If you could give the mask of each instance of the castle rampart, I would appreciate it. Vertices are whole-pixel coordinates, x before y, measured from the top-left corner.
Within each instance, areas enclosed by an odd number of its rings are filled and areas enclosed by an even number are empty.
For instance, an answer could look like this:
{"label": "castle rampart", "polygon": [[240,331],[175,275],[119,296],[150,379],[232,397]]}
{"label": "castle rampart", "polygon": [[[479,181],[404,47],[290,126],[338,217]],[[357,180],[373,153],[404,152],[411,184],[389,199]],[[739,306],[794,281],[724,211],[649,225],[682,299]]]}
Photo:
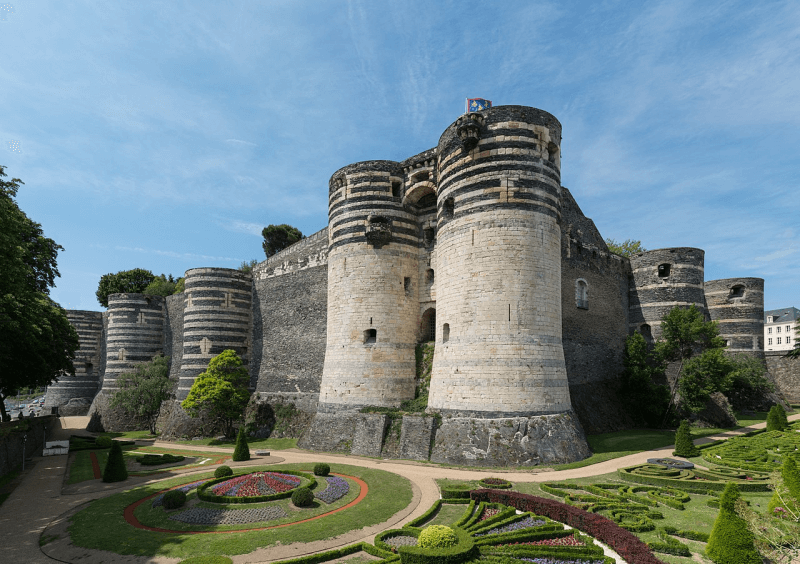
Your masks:
{"label": "castle rampart", "polygon": [[764,358],[764,280],[760,278],[730,278],[705,282],[705,293],[710,320],[718,322],[720,336],[726,340],[727,351],[732,353],[743,352]]}

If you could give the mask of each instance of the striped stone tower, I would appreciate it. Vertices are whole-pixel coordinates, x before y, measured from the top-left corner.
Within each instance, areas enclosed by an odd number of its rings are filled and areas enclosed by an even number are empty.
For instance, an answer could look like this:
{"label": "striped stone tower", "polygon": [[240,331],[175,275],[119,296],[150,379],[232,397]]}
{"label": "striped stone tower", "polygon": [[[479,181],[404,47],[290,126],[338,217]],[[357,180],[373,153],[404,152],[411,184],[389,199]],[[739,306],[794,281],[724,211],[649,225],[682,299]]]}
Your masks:
{"label": "striped stone tower", "polygon": [[400,190],[403,174],[400,163],[389,161],[368,161],[347,166],[335,173],[330,180],[329,212],[328,297],[327,340],[318,411],[324,413],[356,410],[363,406],[398,406],[402,400],[413,399],[415,390],[415,365],[414,348],[418,340],[419,322],[419,236],[416,217],[402,205]]}
{"label": "striped stone tower", "polygon": [[661,335],[661,322],[664,316],[675,307],[689,307],[694,304],[702,314],[706,315],[704,288],[704,250],[696,248],[681,247],[660,249],[641,253],[630,258],[634,282],[629,291],[629,324],[631,331],[640,330],[647,339],[658,340]]}
{"label": "striped stone tower", "polygon": [[[74,358],[75,376],[63,375],[59,380],[48,387],[44,406],[47,411],[52,407],[59,407],[61,415],[83,415],[87,413],[92,400],[99,388],[101,373],[101,360],[100,356],[103,327],[103,312],[72,310],[66,310],[67,318],[78,333],[79,341],[79,347]],[[71,399],[73,407],[67,407]]]}
{"label": "striped stone tower", "polygon": [[117,380],[122,373],[132,372],[137,364],[149,361],[158,354],[163,353],[164,305],[164,297],[134,293],[111,294],[108,298],[108,323],[106,345],[106,364],[101,393],[112,394],[118,389]]}
{"label": "striped stone tower", "polygon": [[197,268],[186,271],[183,322],[183,353],[176,396],[179,401],[186,398],[196,377],[206,369],[211,358],[228,349],[233,349],[248,365],[250,354],[250,330],[252,295],[252,278],[250,274],[239,270],[222,268]]}
{"label": "striped stone tower", "polygon": [[705,293],[709,316],[712,321],[718,322],[720,335],[728,342],[727,351],[732,353],[745,352],[761,358],[764,358],[764,280],[760,278],[731,278],[705,282]]}
{"label": "striped stone tower", "polygon": [[444,132],[438,146],[438,200],[436,349],[430,386],[429,409],[456,417],[505,418],[562,413],[572,410],[561,338],[560,157],[561,125],[553,115],[531,107],[503,106],[475,114],[466,114]]}

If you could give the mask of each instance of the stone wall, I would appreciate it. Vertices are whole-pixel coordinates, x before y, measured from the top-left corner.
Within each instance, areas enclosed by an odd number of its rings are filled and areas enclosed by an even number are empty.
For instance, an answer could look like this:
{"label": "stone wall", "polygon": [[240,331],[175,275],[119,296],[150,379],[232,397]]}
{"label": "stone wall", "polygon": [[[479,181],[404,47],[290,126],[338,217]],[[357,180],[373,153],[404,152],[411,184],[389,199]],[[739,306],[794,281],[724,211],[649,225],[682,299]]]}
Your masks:
{"label": "stone wall", "polygon": [[783,395],[789,404],[800,404],[800,358],[796,358],[786,357],[785,351],[767,351],[765,354],[768,370],[772,377],[778,389]]}
{"label": "stone wall", "polygon": [[0,477],[21,466],[23,458],[23,444],[25,457],[41,456],[45,441],[50,430],[57,421],[57,416],[43,416],[0,423]]}
{"label": "stone wall", "polygon": [[183,293],[166,297],[165,302],[165,311],[166,309],[164,336],[164,354],[170,356],[170,378],[177,385],[182,361],[183,349],[184,304],[185,300]]}

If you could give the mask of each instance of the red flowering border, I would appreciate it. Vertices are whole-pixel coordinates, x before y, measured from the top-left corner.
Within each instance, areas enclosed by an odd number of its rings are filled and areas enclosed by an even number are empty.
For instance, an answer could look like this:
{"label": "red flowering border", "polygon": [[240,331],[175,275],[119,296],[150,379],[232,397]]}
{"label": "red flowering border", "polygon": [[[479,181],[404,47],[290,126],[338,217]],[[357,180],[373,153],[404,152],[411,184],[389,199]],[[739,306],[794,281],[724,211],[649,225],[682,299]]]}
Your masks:
{"label": "red flowering border", "polygon": [[470,492],[471,498],[477,502],[483,501],[511,506],[524,512],[531,512],[571,526],[597,539],[611,547],[629,564],[664,564],[664,562],[655,557],[649,547],[636,536],[605,517],[557,501],[521,493],[492,489],[479,489]]}

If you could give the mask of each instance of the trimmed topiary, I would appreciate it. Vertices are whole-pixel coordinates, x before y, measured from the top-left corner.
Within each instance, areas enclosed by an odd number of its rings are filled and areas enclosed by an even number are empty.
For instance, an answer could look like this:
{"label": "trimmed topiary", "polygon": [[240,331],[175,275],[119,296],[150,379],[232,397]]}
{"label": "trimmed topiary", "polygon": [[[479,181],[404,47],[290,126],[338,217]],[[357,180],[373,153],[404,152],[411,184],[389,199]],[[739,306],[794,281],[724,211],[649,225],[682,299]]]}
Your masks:
{"label": "trimmed topiary", "polygon": [[136,461],[141,464],[147,466],[153,466],[184,461],[185,457],[180,455],[174,455],[167,453],[162,455],[154,454],[147,454],[136,458]]}
{"label": "trimmed topiary", "polygon": [[432,525],[427,527],[419,534],[417,546],[421,548],[446,548],[454,546],[458,543],[458,538],[454,530],[449,527],[442,525]]}
{"label": "trimmed topiary", "polygon": [[179,489],[174,489],[176,490],[171,490],[165,493],[162,501],[162,505],[164,508],[169,510],[174,509],[181,507],[185,504],[186,500],[186,493]]}
{"label": "trimmed topiary", "polygon": [[745,521],[735,513],[735,503],[741,497],[737,485],[731,482],[727,484],[720,500],[720,509],[709,538],[706,550],[707,556],[717,564],[762,564],[762,560],[754,546],[754,538]]}
{"label": "trimmed topiary", "polygon": [[318,463],[314,465],[313,473],[318,476],[328,476],[330,472],[330,468],[329,464],[325,463]]}
{"label": "trimmed topiary", "polygon": [[479,484],[484,487],[490,488],[503,489],[508,489],[512,487],[512,483],[509,481],[502,478],[492,477],[487,477],[479,480]]}
{"label": "trimmed topiary", "polygon": [[782,405],[778,404],[775,406],[777,415],[781,424],[781,430],[787,430],[789,427],[789,423],[787,414],[785,410]]}
{"label": "trimmed topiary", "polygon": [[673,452],[673,456],[679,456],[687,458],[699,456],[700,452],[698,448],[694,444],[691,437],[690,427],[688,421],[682,420],[676,433],[675,442],[675,449]]}
{"label": "trimmed topiary", "polygon": [[113,440],[106,465],[104,469],[102,481],[105,482],[114,482],[123,481],[128,478],[128,473],[120,444]]}
{"label": "trimmed topiary", "polygon": [[768,505],[768,513],[776,517],[792,519],[800,510],[796,504],[800,499],[800,472],[794,459],[789,456],[785,456],[781,470],[781,474],[782,484],[779,484]]}
{"label": "trimmed topiary", "polygon": [[221,478],[231,476],[233,475],[233,471],[229,466],[225,465],[220,465],[214,472],[215,478]]}
{"label": "trimmed topiary", "polygon": [[291,499],[293,504],[298,507],[305,507],[310,506],[313,502],[314,496],[310,489],[306,487],[296,489],[292,494]]}
{"label": "trimmed topiary", "polygon": [[233,461],[245,461],[250,460],[250,452],[245,433],[244,426],[239,428],[237,436],[235,449],[232,458]]}
{"label": "trimmed topiary", "polygon": [[95,443],[98,447],[105,448],[111,448],[113,441],[110,437],[106,436],[101,436],[96,438],[95,439]]}
{"label": "trimmed topiary", "polygon": [[[784,411],[779,405],[773,405],[768,413],[767,420],[766,431],[780,431],[784,430],[784,424],[779,411]],[[786,417],[784,412],[784,418]],[[788,419],[787,424],[788,426]]]}

